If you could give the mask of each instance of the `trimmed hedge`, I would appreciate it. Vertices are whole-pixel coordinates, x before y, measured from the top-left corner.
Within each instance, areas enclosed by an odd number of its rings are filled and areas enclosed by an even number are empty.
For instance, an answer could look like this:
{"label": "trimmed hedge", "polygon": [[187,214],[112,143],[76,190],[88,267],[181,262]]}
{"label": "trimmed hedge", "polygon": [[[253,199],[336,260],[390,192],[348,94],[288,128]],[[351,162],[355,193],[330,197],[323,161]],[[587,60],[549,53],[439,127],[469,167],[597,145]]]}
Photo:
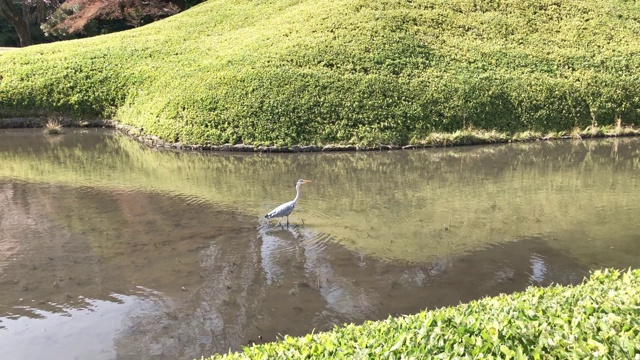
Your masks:
{"label": "trimmed hedge", "polygon": [[360,326],[348,325],[325,333],[311,334],[297,338],[286,336],[280,341],[244,348],[243,352],[212,356],[206,359],[238,359],[242,358],[261,359],[287,358],[306,359],[378,358],[385,359],[415,358],[446,359],[452,358],[551,359],[583,359],[587,358],[632,359],[640,355],[640,270],[619,271],[610,269],[594,272],[588,280],[577,286],[554,286],[546,288],[531,287],[522,292],[483,299],[469,303],[376,322],[367,322]]}
{"label": "trimmed hedge", "polygon": [[244,143],[254,145],[279,145],[340,143],[366,146],[380,143],[401,145],[421,143],[432,131],[449,133],[468,128],[502,132],[559,132],[595,125],[636,124],[640,115],[640,3],[631,1],[563,0],[446,1],[354,0],[210,0],[175,16],[137,29],[93,38],[42,45],[0,53],[0,117],[28,113],[56,113],[78,117],[108,117],[173,143],[202,144]]}

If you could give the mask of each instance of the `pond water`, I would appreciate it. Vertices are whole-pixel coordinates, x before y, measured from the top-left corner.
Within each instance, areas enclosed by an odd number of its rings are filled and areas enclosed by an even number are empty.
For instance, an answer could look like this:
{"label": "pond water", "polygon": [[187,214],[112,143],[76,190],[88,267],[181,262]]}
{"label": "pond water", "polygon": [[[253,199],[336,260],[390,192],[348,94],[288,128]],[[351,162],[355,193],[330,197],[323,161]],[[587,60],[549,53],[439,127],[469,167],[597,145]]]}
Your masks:
{"label": "pond water", "polygon": [[[640,138],[550,142],[387,152],[288,154],[195,153],[152,150],[109,130],[68,129],[63,136],[44,136],[40,130],[0,130],[0,348],[7,359],[191,359],[275,339],[284,334],[297,335],[331,329],[335,325],[416,312],[540,285],[580,283],[592,268],[640,266]],[[300,177],[314,180],[304,187],[289,229],[263,217],[270,209],[295,197],[294,183]]]}

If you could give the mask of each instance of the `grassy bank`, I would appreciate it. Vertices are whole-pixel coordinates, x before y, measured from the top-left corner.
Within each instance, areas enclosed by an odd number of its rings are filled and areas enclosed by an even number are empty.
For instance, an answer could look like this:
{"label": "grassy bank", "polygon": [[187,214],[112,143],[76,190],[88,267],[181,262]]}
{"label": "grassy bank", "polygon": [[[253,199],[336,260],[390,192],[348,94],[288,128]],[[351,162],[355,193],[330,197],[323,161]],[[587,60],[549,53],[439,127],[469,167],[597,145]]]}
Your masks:
{"label": "grassy bank", "polygon": [[173,17],[138,29],[90,39],[49,44],[0,53],[0,115],[51,112],[78,117],[109,117],[169,142],[200,144],[244,143],[253,145],[340,144],[371,146],[378,144],[420,144],[434,139],[432,133],[451,133],[470,128],[501,133],[570,132],[575,128],[637,123],[640,100],[640,49],[638,13],[640,4],[619,0],[603,3],[593,0],[479,2],[468,0],[440,1],[347,1],[313,0],[291,1],[234,1],[211,0]]}
{"label": "grassy bank", "polygon": [[349,325],[326,333],[312,334],[298,338],[286,336],[279,342],[248,347],[241,353],[213,356],[207,359],[235,359],[242,358],[261,359],[286,358],[315,359],[354,358],[358,359],[381,358],[502,358],[506,359],[577,358],[601,358],[631,359],[640,354],[640,322],[638,318],[640,303],[640,270],[621,273],[615,270],[596,271],[587,282],[574,287],[529,288],[524,292],[484,299],[455,307],[439,309],[377,322],[368,322],[360,326]]}

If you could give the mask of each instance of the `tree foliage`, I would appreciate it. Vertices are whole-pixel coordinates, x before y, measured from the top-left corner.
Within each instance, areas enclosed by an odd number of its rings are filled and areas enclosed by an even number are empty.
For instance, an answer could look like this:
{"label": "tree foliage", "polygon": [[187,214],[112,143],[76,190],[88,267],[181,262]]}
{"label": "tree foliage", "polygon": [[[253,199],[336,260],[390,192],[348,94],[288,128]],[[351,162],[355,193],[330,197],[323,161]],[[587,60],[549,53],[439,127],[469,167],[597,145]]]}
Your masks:
{"label": "tree foliage", "polygon": [[199,3],[204,0],[63,0],[0,0],[0,46],[13,44],[14,34],[9,35],[2,25],[4,19],[11,25],[12,31],[19,36],[15,42],[24,47],[36,43],[56,41],[61,39],[78,38],[119,31],[141,26],[174,14]]}
{"label": "tree foliage", "polygon": [[[41,25],[45,34],[57,36],[64,38],[73,35],[81,35],[90,36],[124,30],[144,25],[180,12],[180,8],[175,1],[159,0],[117,0],[113,1],[99,0],[68,0],[57,9],[46,22]],[[179,2],[184,5],[184,1]]]}

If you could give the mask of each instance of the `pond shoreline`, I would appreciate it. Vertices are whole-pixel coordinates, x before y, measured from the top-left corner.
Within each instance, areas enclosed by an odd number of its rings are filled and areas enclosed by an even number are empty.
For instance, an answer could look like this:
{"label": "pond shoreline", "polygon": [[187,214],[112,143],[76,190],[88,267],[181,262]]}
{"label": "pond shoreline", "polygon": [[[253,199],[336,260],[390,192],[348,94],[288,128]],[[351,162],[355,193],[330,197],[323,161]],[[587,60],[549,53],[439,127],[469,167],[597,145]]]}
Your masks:
{"label": "pond shoreline", "polygon": [[[158,148],[194,151],[250,152],[289,153],[312,152],[406,150],[458,146],[481,145],[520,142],[527,142],[595,138],[630,137],[640,137],[640,129],[632,126],[602,127],[590,127],[584,130],[574,129],[570,134],[566,132],[559,132],[548,134],[529,132],[509,134],[476,129],[461,130],[455,134],[439,133],[433,133],[422,142],[417,144],[409,144],[401,146],[393,144],[379,144],[375,146],[348,145],[342,144],[316,145],[272,146],[258,146],[241,144],[203,145],[168,142],[154,135],[145,134],[143,129],[138,128],[107,119],[84,119],[58,118],[57,120],[63,127],[92,128],[98,127],[115,129],[129,137],[151,148]],[[15,128],[43,128],[50,118],[38,117],[11,117],[9,118],[0,118],[0,129]]]}

